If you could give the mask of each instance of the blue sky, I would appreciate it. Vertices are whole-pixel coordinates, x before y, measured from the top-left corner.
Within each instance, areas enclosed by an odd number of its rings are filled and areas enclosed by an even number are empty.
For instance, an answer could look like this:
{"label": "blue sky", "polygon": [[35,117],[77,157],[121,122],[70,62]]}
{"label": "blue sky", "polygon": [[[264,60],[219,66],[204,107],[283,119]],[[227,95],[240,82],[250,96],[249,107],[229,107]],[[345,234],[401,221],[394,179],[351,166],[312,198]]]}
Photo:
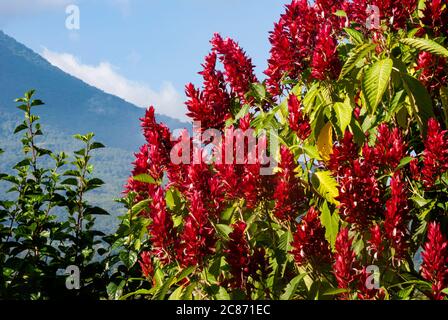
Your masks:
{"label": "blue sky", "polygon": [[[187,82],[199,83],[200,79],[197,74],[204,57],[210,49],[209,41],[214,32],[220,32],[224,37],[229,36],[237,40],[252,58],[260,76],[265,68],[269,50],[268,33],[283,10],[283,5],[291,0],[89,0],[0,0],[0,28],[7,33],[45,57],[55,65],[93,85],[143,107],[154,103],[158,112],[182,119],[184,115],[184,87]],[[70,4],[76,4],[80,11],[80,30],[70,31],[64,26],[67,17],[66,8]]]}

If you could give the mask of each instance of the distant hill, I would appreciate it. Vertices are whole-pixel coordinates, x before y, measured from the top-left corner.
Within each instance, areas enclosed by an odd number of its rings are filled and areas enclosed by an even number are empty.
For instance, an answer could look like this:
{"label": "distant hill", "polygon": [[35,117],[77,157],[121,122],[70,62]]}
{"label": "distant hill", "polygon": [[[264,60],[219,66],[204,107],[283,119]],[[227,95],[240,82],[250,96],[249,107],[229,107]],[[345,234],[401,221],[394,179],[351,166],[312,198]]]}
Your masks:
{"label": "distant hill", "polygon": [[[22,96],[24,92],[30,89],[37,89],[39,98],[46,102],[46,107],[42,108],[40,112],[45,123],[68,134],[95,132],[97,138],[107,145],[128,150],[136,150],[143,142],[139,127],[139,118],[144,114],[144,110],[117,97],[106,93],[89,85],[53,66],[39,55],[0,31],[0,110],[9,113],[16,112],[13,101],[17,97]],[[167,116],[158,115],[157,118],[171,128],[181,128],[187,125]]]}
{"label": "distant hill", "polygon": [[[117,222],[115,218],[120,211],[120,207],[112,201],[120,196],[125,182],[132,168],[133,154],[144,141],[141,132],[139,119],[144,115],[145,110],[89,85],[53,66],[39,55],[0,31],[0,147],[6,151],[0,158],[0,172],[10,172],[12,167],[21,157],[19,136],[11,137],[15,127],[22,119],[22,114],[15,106],[14,99],[21,96],[30,89],[37,89],[36,97],[44,101],[46,105],[35,109],[40,116],[45,137],[38,142],[55,151],[74,151],[80,146],[71,136],[72,134],[94,132],[97,139],[108,147],[97,152],[94,158],[95,174],[106,182],[105,186],[95,194],[91,200],[111,212],[112,217],[100,217],[101,230],[111,231]],[[163,115],[157,115],[158,120],[164,122],[170,129],[183,128],[189,125]],[[0,183],[0,197],[4,197],[9,185],[5,183]]]}

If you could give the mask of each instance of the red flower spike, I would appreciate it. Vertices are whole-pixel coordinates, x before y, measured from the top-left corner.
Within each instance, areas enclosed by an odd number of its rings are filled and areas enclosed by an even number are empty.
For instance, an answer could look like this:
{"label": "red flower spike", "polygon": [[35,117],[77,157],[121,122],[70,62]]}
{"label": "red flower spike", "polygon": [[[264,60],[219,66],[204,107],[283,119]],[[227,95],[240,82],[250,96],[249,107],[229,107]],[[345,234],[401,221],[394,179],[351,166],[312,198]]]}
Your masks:
{"label": "red flower spike", "polygon": [[249,265],[250,267],[250,249],[245,235],[246,223],[242,221],[239,221],[232,225],[233,231],[229,235],[229,240],[226,247],[224,251],[226,255],[226,260],[230,268],[230,272],[232,276],[231,287],[234,288],[244,289],[250,272]]}
{"label": "red flower spike", "polygon": [[219,54],[220,60],[223,63],[225,71],[225,76],[227,81],[230,85],[234,93],[239,97],[241,101],[246,102],[245,98],[245,94],[249,91],[251,84],[258,81],[254,73],[254,66],[250,58],[247,57],[245,53],[234,40],[228,38],[224,40],[217,32],[211,41],[214,51]]}
{"label": "red flower spike", "polygon": [[423,167],[421,171],[421,174],[424,185],[428,188],[432,188],[439,177],[448,170],[448,137],[447,130],[441,130],[440,125],[433,117],[428,122],[427,136],[424,143],[425,147],[423,154]]}
{"label": "red flower spike", "polygon": [[[351,285],[356,279],[356,274],[355,269],[356,259],[355,254],[352,248],[352,240],[349,236],[347,228],[342,228],[339,232],[336,239],[335,246],[336,253],[335,255],[334,272],[339,288],[349,289]],[[344,297],[348,296],[345,293],[343,296]]]}
{"label": "red flower spike", "polygon": [[325,229],[321,224],[318,210],[313,207],[311,207],[298,225],[297,230],[294,235],[294,240],[292,244],[293,250],[290,252],[294,255],[295,261],[299,266],[309,263],[311,264],[313,268],[320,268],[325,264],[331,263],[331,255],[330,246],[325,237]]}
{"label": "red flower spike", "polygon": [[303,113],[301,108],[301,104],[296,95],[291,93],[289,97],[288,103],[289,117],[289,125],[291,130],[295,132],[301,140],[307,139],[311,133],[311,128],[309,120]]}
{"label": "red flower spike", "polygon": [[429,224],[427,236],[427,240],[424,246],[422,254],[423,261],[421,267],[421,273],[424,279],[432,283],[432,295],[435,300],[442,300],[445,295],[441,291],[448,286],[448,243],[445,237],[441,232],[439,223],[433,222]]}
{"label": "red flower spike", "polygon": [[297,168],[297,164],[292,153],[286,146],[282,145],[280,151],[281,157],[281,161],[279,165],[280,172],[277,173],[276,178],[276,187],[274,195],[275,201],[275,207],[274,212],[275,216],[281,220],[286,220],[293,221],[297,218],[300,207],[304,204],[304,192],[300,185],[300,181],[296,176],[295,169]]}

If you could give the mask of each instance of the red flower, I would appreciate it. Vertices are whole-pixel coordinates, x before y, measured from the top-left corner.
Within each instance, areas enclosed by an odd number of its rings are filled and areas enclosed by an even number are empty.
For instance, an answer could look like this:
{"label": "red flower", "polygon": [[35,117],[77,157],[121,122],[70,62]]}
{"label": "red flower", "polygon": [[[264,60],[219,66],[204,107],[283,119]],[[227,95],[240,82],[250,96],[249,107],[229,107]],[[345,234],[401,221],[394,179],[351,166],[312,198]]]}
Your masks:
{"label": "red flower", "polygon": [[396,172],[392,178],[390,183],[391,195],[390,199],[386,203],[385,221],[384,222],[385,235],[394,251],[394,260],[399,261],[405,258],[406,251],[408,247],[407,236],[408,238],[408,230],[407,226],[409,222],[408,213],[409,209],[407,189],[406,185],[402,180],[401,172]]}
{"label": "red flower", "polygon": [[268,62],[268,69],[264,72],[268,76],[267,83],[269,92],[273,95],[277,95],[281,93],[281,80],[285,75],[292,79],[298,79],[301,73],[308,67],[314,46],[317,21],[317,17],[315,9],[309,5],[307,0],[294,0],[292,3],[286,6],[286,12],[282,14],[278,23],[274,25],[274,31],[270,34],[271,52],[271,56]]}
{"label": "red flower", "polygon": [[201,121],[201,128],[211,128],[222,129],[225,123],[226,118],[230,116],[230,108],[231,96],[227,91],[226,84],[223,73],[216,70],[216,61],[217,57],[216,53],[210,53],[205,59],[204,70],[199,73],[203,76],[204,82],[204,87],[202,92],[194,87],[191,83],[186,86],[186,94],[189,99],[186,103],[189,113],[186,114],[196,121]]}
{"label": "red flower", "polygon": [[289,125],[291,130],[295,132],[301,140],[306,140],[311,133],[311,129],[310,124],[308,118],[304,115],[302,111],[300,102],[295,94],[291,93],[289,97],[288,103],[289,117]]}
{"label": "red flower", "polygon": [[371,227],[370,232],[370,238],[368,241],[368,249],[374,260],[378,260],[380,257],[384,249],[383,241],[381,231],[381,229],[379,225],[375,225]]}
{"label": "red flower", "polygon": [[281,156],[281,161],[279,165],[280,172],[277,173],[276,178],[276,187],[274,195],[275,201],[276,199],[274,212],[275,216],[281,220],[286,220],[293,221],[297,218],[300,207],[303,205],[304,199],[304,192],[300,185],[300,181],[296,176],[295,170],[297,167],[297,163],[294,159],[294,156],[286,146],[282,145],[280,150]]}
{"label": "red flower", "polygon": [[345,169],[350,168],[354,160],[358,158],[358,146],[354,143],[353,138],[353,134],[347,130],[344,135],[343,139],[340,141],[333,147],[333,151],[330,155],[330,159],[327,166],[331,170],[332,170],[336,177],[343,176],[345,173]]}
{"label": "red flower", "polygon": [[201,196],[197,190],[192,195],[191,200],[189,214],[184,220],[183,230],[180,239],[180,243],[178,247],[178,254],[177,259],[184,267],[198,265],[202,265],[206,256],[212,254],[215,250],[216,237],[214,228],[209,220],[208,213],[202,202]]}
{"label": "red flower", "polygon": [[152,277],[153,277],[154,272],[154,268],[151,257],[151,253],[148,251],[144,251],[146,252],[141,253],[141,261],[139,261],[140,266],[142,270],[142,273],[145,278]]}
{"label": "red flower", "polygon": [[313,57],[311,64],[311,74],[313,78],[320,80],[324,80],[328,78],[333,79],[337,78],[341,70],[341,66],[340,61],[338,57],[337,50],[337,42],[334,38],[332,34],[332,28],[330,24],[325,24],[319,31],[316,37],[316,45],[314,50]]}
{"label": "red flower", "polygon": [[296,233],[294,235],[294,240],[292,244],[293,250],[290,252],[294,255],[295,261],[299,266],[309,263],[315,268],[321,268],[325,264],[330,263],[331,259],[331,253],[329,244],[325,238],[325,230],[321,224],[318,210],[313,207],[311,207],[298,225]]}
{"label": "red flower", "polygon": [[245,235],[246,224],[242,221],[239,221],[232,225],[233,231],[229,235],[229,240],[224,251],[226,255],[226,260],[230,268],[230,272],[232,276],[230,287],[235,288],[244,289],[246,285],[247,279],[250,273],[250,248]]}
{"label": "red flower", "polygon": [[148,228],[152,245],[152,253],[164,264],[168,264],[172,261],[173,253],[173,246],[175,242],[175,233],[173,227],[173,221],[171,215],[167,212],[166,208],[165,195],[164,190],[159,186],[152,196],[152,200],[149,206],[149,216],[152,221]]}
{"label": "red flower", "polygon": [[251,84],[258,81],[254,73],[254,67],[250,58],[247,57],[245,53],[234,40],[227,38],[225,40],[216,32],[211,42],[214,51],[220,55],[220,60],[224,66],[226,79],[235,94],[239,97],[241,101],[246,102],[245,95],[249,90]]}
{"label": "red flower", "polygon": [[433,117],[428,122],[427,136],[424,143],[425,147],[423,154],[423,167],[421,171],[423,183],[427,188],[431,188],[439,177],[448,170],[448,139],[447,130],[441,130],[440,125]]}
{"label": "red flower", "polygon": [[393,170],[398,166],[401,160],[405,157],[406,153],[407,146],[404,141],[403,137],[399,128],[389,129],[388,124],[381,124],[378,128],[377,134],[377,138],[375,146],[375,151],[378,157],[378,160],[381,165],[388,167]]}
{"label": "red flower", "polygon": [[422,11],[423,16],[421,20],[429,32],[433,33],[436,36],[448,36],[448,6],[446,0],[433,0],[431,1],[425,1],[425,7]]}
{"label": "red flower", "polygon": [[421,267],[421,273],[424,279],[432,283],[433,298],[437,300],[442,300],[445,295],[441,291],[448,286],[448,243],[444,235],[441,233],[439,224],[435,222],[429,224],[427,237],[427,241],[424,246],[422,254],[423,261]]}
{"label": "red flower", "polygon": [[421,70],[420,74],[419,79],[427,88],[429,92],[434,92],[438,90],[448,82],[448,76],[447,61],[445,58],[437,56],[425,51],[419,53],[416,70]]}
{"label": "red flower", "polygon": [[342,228],[339,232],[336,239],[335,246],[336,253],[335,254],[334,272],[339,288],[349,289],[351,285],[356,279],[356,269],[355,271],[356,259],[355,254],[352,248],[352,240],[349,236],[347,228]]}

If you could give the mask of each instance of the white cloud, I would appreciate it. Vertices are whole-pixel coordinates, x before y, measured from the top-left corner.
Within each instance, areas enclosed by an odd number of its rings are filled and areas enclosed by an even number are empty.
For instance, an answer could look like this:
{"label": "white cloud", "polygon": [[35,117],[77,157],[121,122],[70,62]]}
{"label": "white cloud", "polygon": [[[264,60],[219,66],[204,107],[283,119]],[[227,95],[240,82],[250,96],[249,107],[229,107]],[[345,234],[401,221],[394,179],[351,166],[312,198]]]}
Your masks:
{"label": "white cloud", "polygon": [[57,53],[44,48],[43,53],[43,57],[55,66],[81,80],[108,93],[118,96],[129,102],[141,107],[145,108],[153,104],[157,113],[165,115],[182,120],[186,120],[185,111],[185,107],[182,98],[170,82],[164,82],[159,91],[154,90],[146,84],[130,80],[119,74],[113,66],[108,62],[101,62],[95,66],[84,64],[73,55],[66,53]]}
{"label": "white cloud", "polygon": [[76,2],[72,0],[0,0],[0,15],[4,16],[15,15],[19,15],[38,12],[50,9],[60,8]]}

